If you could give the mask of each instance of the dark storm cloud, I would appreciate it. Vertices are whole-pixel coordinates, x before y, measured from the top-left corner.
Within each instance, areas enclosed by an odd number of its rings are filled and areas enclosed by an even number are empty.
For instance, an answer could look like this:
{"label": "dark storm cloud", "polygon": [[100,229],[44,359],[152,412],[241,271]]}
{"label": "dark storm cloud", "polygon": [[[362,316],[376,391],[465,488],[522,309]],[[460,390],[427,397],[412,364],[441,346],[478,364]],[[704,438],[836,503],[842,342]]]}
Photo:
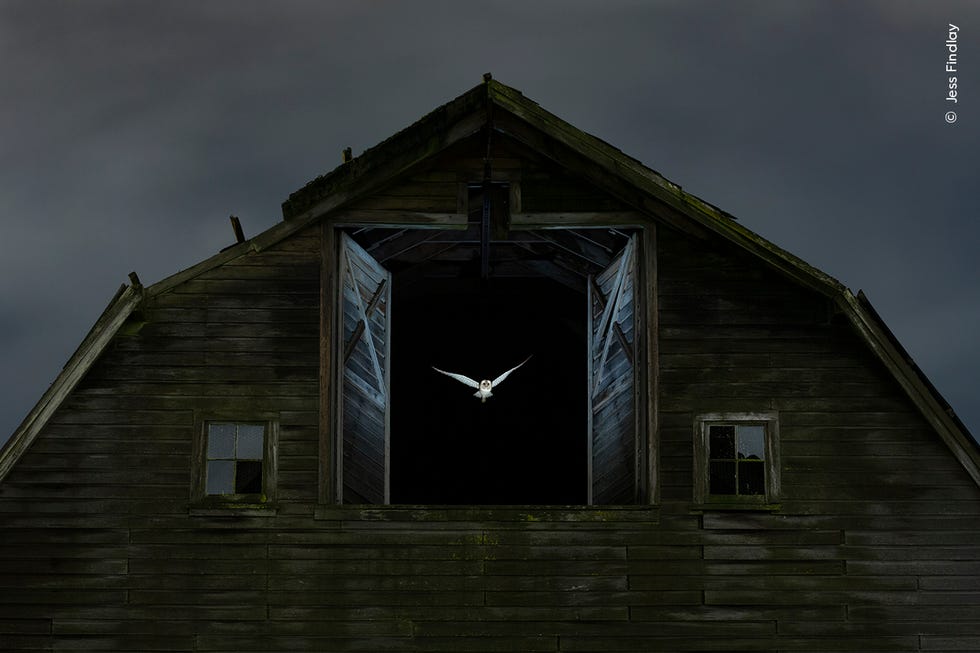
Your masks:
{"label": "dark storm cloud", "polygon": [[[979,166],[980,106],[968,80],[979,79],[980,5],[967,2],[564,2],[420,3],[226,2],[192,3],[8,1],[0,4],[0,144],[0,353],[5,391],[0,397],[0,441],[13,430],[60,369],[130,269],[151,283],[203,259],[232,241],[227,215],[236,213],[251,236],[279,221],[279,204],[294,189],[335,166],[345,145],[359,153],[479,82],[485,70],[579,127],[602,138],[739,218],[745,225],[869,296],[890,326],[976,434],[980,429],[980,411],[974,393],[979,363],[980,286],[974,252],[980,240],[973,179]],[[957,125],[944,124],[944,34],[949,21],[961,26],[964,96]]]}

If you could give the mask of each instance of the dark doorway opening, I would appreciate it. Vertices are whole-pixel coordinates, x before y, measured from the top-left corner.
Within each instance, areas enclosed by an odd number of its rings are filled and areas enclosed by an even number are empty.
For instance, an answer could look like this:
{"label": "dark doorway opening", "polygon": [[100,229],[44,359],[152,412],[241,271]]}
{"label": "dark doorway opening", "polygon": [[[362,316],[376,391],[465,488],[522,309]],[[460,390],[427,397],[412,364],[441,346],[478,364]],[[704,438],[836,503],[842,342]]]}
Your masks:
{"label": "dark doorway opening", "polygon": [[[368,257],[391,274],[390,324],[384,329],[391,339],[389,369],[388,393],[368,392],[363,401],[382,398],[384,411],[360,411],[357,433],[388,434],[371,449],[383,463],[369,469],[386,475],[386,500],[394,504],[545,505],[579,505],[589,503],[595,454],[590,443],[590,420],[596,365],[622,366],[616,355],[590,360],[589,294],[604,293],[619,313],[604,326],[619,325],[621,332],[612,349],[631,339],[632,303],[616,299],[617,282],[603,290],[592,277],[607,272],[614,283],[620,276],[611,271],[633,239],[630,231],[611,227],[511,230],[482,199],[482,187],[470,188],[468,220],[465,227],[442,229],[364,225],[347,231]],[[473,396],[474,389],[435,371],[433,366],[477,380],[493,379],[530,356],[531,360],[504,381],[484,404]],[[634,444],[600,445],[601,451],[629,466]],[[343,454],[345,463],[352,463],[361,452],[353,438]],[[345,325],[356,331],[354,306],[344,305]],[[356,383],[350,386],[352,410],[358,407]],[[627,421],[600,416],[605,426]],[[351,479],[367,467],[350,466]],[[492,189],[499,200],[506,195],[504,187]],[[361,303],[372,304],[374,296],[368,291]],[[346,487],[349,467],[343,466]]]}
{"label": "dark doorway opening", "polygon": [[[391,502],[405,504],[584,504],[587,499],[587,382],[585,320],[586,296],[547,277],[430,279],[399,289],[398,273],[393,278],[391,393]],[[474,390],[433,370],[433,366],[478,380],[495,377],[530,356],[531,360],[499,385],[485,404],[473,396]]]}

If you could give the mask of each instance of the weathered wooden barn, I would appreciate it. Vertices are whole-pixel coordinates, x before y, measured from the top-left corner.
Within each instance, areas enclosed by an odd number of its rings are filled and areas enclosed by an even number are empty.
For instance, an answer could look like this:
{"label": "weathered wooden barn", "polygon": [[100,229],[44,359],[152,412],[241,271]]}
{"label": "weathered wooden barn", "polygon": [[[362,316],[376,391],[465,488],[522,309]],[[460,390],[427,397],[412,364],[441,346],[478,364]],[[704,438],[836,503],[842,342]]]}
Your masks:
{"label": "weathered wooden barn", "polygon": [[[568,124],[489,76],[481,84],[296,192],[283,205],[283,222],[153,286],[125,285],[0,454],[0,651],[980,651],[980,453],[973,439],[865,300],[608,144]],[[481,379],[492,377],[532,356],[483,402],[432,366]]]}

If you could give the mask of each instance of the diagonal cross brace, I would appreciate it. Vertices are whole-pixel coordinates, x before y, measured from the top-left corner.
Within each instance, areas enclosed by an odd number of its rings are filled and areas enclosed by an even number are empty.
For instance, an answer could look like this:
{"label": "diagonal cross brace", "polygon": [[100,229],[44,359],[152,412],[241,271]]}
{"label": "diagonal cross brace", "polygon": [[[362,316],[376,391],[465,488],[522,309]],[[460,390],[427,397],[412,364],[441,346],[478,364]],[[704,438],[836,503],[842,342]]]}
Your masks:
{"label": "diagonal cross brace", "polygon": [[383,394],[385,390],[384,378],[379,357],[375,348],[368,317],[376,309],[386,288],[387,280],[383,278],[372,296],[366,309],[362,303],[360,289],[349,258],[347,258],[347,270],[353,289],[353,293],[360,317],[349,342],[345,345],[344,358],[345,365],[357,344],[367,331],[368,336],[365,340],[368,346],[378,387]]}

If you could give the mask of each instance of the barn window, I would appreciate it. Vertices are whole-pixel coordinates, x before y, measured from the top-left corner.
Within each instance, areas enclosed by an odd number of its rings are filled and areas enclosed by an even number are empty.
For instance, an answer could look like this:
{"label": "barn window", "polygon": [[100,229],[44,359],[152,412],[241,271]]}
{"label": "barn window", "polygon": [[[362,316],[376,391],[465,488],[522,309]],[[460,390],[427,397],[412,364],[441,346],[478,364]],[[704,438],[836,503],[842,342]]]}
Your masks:
{"label": "barn window", "polygon": [[715,504],[739,507],[750,507],[773,504],[778,498],[779,472],[777,438],[778,434],[778,421],[773,414],[732,414],[701,415],[696,421],[696,457],[695,484],[696,502],[703,504]]}
{"label": "barn window", "polygon": [[206,493],[210,495],[251,494],[261,494],[263,489],[262,481],[265,434],[265,424],[213,422],[208,424],[207,445]]}
{"label": "barn window", "polygon": [[[653,242],[652,230],[625,227],[537,228],[509,229],[496,212],[508,188],[491,189],[498,203],[487,210],[482,187],[469,187],[470,220],[465,229],[379,227],[372,225],[324,228],[325,261],[330,261],[335,315],[326,315],[334,335],[330,346],[335,382],[327,390],[333,422],[323,448],[332,477],[322,477],[321,496],[326,503],[383,504],[626,504],[646,502],[653,495],[647,439],[647,326],[646,281],[652,274],[643,261]],[[531,355],[530,361],[508,378],[485,404],[472,396],[472,390],[432,370],[432,366],[478,379],[493,378]]]}
{"label": "barn window", "polygon": [[274,499],[276,480],[276,443],[278,430],[276,421],[238,421],[231,419],[202,420],[198,429],[199,435],[196,451],[197,469],[192,490],[196,502],[201,503],[232,505],[268,504]]}

